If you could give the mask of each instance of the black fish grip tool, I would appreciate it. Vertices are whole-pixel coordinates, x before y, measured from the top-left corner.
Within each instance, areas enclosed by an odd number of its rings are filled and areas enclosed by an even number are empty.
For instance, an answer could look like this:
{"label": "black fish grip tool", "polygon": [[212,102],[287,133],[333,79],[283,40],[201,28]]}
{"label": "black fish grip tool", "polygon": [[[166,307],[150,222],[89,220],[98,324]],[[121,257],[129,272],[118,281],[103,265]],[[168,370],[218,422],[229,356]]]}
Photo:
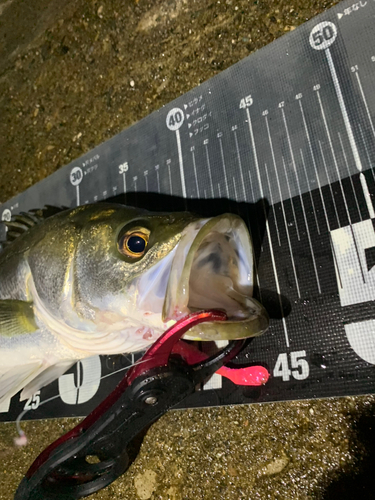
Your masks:
{"label": "black fish grip tool", "polygon": [[150,425],[171,408],[179,403],[195,391],[196,387],[239,353],[244,345],[245,340],[234,340],[211,357],[190,365],[178,354],[173,353],[174,348],[184,334],[196,324],[207,321],[226,321],[226,313],[211,310],[191,314],[179,321],[165,332],[148,350],[139,362],[131,368],[112,393],[77,426],[54,442],[41,453],[34,462],[19,485],[14,500],[51,500],[56,499],[73,500],[87,496],[107,486],[126,471],[136,457],[143,438]]}

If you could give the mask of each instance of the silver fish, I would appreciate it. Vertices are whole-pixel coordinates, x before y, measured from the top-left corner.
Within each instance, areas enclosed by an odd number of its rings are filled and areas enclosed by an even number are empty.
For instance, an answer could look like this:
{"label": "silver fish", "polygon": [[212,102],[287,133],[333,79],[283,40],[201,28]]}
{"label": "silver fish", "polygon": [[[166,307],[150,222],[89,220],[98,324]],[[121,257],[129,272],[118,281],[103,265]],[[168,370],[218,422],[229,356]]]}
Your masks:
{"label": "silver fish", "polygon": [[177,320],[190,312],[210,308],[226,310],[228,322],[200,324],[190,331],[184,338],[206,340],[234,339],[261,335],[269,326],[268,316],[263,306],[252,297],[254,278],[253,249],[246,225],[238,216],[227,214],[208,219],[201,219],[189,213],[153,213],[126,206],[102,203],[63,211],[45,219],[31,213],[15,216],[8,224],[8,240],[13,240],[0,254],[0,403],[23,389],[21,399],[27,398],[62,374],[78,360],[97,354],[129,353],[146,348]]}

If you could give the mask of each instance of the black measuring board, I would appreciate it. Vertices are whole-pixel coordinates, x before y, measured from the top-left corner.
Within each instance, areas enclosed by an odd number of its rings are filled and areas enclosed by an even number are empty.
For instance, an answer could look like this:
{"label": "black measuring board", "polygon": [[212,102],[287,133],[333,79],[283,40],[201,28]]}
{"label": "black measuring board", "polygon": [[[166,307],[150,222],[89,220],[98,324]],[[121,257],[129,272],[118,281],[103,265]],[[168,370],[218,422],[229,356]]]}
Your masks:
{"label": "black measuring board", "polygon": [[[257,251],[258,295],[264,302],[278,305],[269,330],[265,335],[252,341],[239,361],[261,363],[268,367],[272,375],[267,385],[260,388],[239,387],[216,375],[210,383],[186,402],[187,407],[362,394],[375,392],[375,241],[373,196],[375,192],[375,97],[373,90],[375,79],[375,0],[355,2],[343,2],[240,62],[107,141],[0,207],[0,216],[6,220],[14,213],[50,204],[70,207],[110,199],[155,210],[167,202],[172,210],[214,204],[223,210],[237,210],[249,224]],[[24,408],[32,409],[24,418],[44,418],[87,414],[113,389],[123,375],[122,369],[140,355],[88,357],[26,402],[18,402],[18,395],[1,408],[0,421],[14,420]]]}

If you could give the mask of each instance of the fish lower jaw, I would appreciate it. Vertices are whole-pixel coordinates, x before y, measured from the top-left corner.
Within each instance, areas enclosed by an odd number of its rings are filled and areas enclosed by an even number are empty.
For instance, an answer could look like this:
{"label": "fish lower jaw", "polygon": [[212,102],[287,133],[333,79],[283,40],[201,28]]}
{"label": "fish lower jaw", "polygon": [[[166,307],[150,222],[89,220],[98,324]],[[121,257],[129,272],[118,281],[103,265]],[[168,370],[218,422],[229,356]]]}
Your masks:
{"label": "fish lower jaw", "polygon": [[200,324],[190,329],[184,336],[184,340],[205,341],[213,341],[230,340],[248,338],[261,335],[269,328],[269,318],[267,313],[263,306],[253,298],[247,298],[245,303],[242,303],[234,313],[231,307],[230,311],[218,304],[206,304],[201,308],[186,306],[174,308],[171,321],[176,321],[190,313],[197,312],[209,309],[214,309],[222,311],[226,313],[229,319],[223,322],[209,322]]}

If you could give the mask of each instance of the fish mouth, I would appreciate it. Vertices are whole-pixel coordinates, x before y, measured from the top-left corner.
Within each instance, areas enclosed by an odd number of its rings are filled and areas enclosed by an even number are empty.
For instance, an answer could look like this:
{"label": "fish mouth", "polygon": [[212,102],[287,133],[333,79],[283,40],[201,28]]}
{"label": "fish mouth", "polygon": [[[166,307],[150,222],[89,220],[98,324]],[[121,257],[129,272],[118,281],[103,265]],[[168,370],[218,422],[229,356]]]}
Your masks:
{"label": "fish mouth", "polygon": [[195,221],[185,228],[175,253],[169,277],[162,315],[162,321],[177,320],[189,313],[206,309],[219,309],[225,311],[228,317],[227,322],[207,323],[196,325],[183,338],[193,340],[231,340],[261,335],[268,328],[269,320],[267,313],[262,305],[252,297],[254,280],[254,262],[252,244],[246,225],[240,217],[232,214],[225,214],[219,217]]}

